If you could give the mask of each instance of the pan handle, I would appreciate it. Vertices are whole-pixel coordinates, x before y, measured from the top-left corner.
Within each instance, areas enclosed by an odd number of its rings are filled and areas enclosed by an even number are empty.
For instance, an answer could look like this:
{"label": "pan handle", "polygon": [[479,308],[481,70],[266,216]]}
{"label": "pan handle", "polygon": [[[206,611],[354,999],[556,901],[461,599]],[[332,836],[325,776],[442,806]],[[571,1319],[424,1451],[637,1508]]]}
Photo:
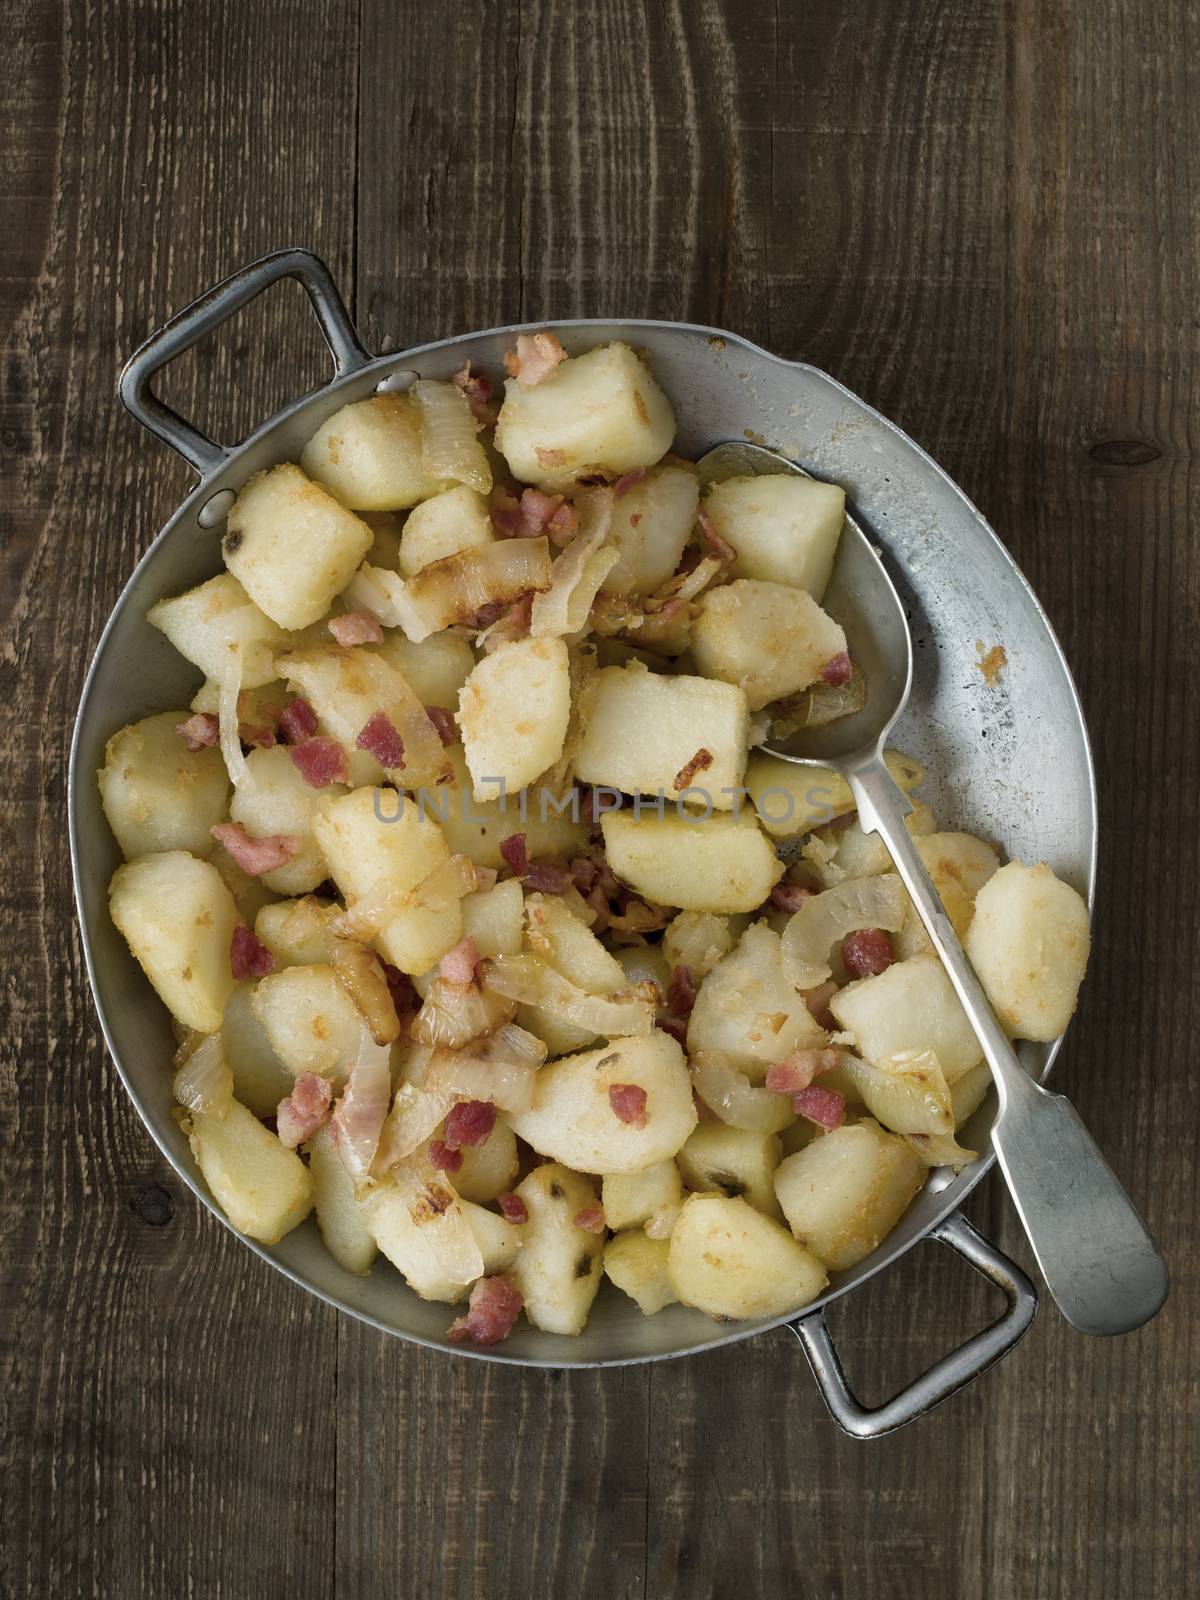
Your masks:
{"label": "pan handle", "polygon": [[835,1422],[847,1433],[859,1439],[874,1439],[913,1422],[959,1391],[1004,1356],[1020,1341],[1034,1320],[1038,1302],[1035,1287],[1021,1269],[986,1240],[959,1213],[953,1213],[932,1230],[929,1236],[948,1246],[1004,1292],[1009,1303],[998,1321],[947,1355],[905,1389],[878,1408],[863,1407],[853,1394],[820,1309],[789,1324],[803,1347],[826,1404]]}
{"label": "pan handle", "polygon": [[186,307],[142,344],[125,366],[119,382],[120,399],[140,423],[183,457],[203,478],[220,469],[230,454],[154,395],[150,384],[159,371],[282,278],[297,278],[306,291],[340,377],[359,369],[373,359],[362,344],[326,265],[308,250],[292,248],[271,253],[240,269]]}

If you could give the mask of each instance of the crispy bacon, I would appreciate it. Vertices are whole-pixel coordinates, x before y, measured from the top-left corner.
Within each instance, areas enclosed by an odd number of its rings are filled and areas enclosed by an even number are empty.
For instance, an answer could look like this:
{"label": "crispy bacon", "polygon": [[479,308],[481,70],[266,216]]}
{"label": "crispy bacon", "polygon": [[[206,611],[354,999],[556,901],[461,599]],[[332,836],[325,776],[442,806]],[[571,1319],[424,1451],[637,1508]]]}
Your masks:
{"label": "crispy bacon", "polygon": [[714,764],[714,755],[707,749],[701,746],[675,776],[673,786],[675,790],[681,792],[687,789],[698,772],[705,770]]}
{"label": "crispy bacon", "polygon": [[802,991],[800,996],[811,1015],[820,1027],[833,1031],[838,1026],[829,1009],[829,1003],[838,990],[838,984],[831,979],[809,990]]}
{"label": "crispy bacon", "polygon": [[215,746],[219,741],[219,721],[216,715],[208,713],[198,713],[175,725],[175,732],[182,737],[188,750],[194,752],[206,747]]}
{"label": "crispy bacon", "polygon": [[429,1143],[428,1152],[431,1166],[437,1171],[456,1172],[461,1169],[463,1158],[460,1150],[436,1138]]}
{"label": "crispy bacon", "polygon": [[508,351],[504,358],[506,373],[516,378],[520,389],[530,389],[545,380],[566,357],[566,352],[554,333],[540,332],[532,335],[518,334],[515,351]]}
{"label": "crispy bacon", "polygon": [[486,426],[496,422],[496,411],[490,403],[493,391],[491,381],[483,374],[473,374],[469,359],[460,371],[454,374],[451,381],[464,394],[476,422]]}
{"label": "crispy bacon", "polygon": [[612,1084],[608,1090],[608,1097],[611,1109],[623,1124],[640,1128],[645,1127],[647,1120],[647,1093],[641,1086],[632,1084]]}
{"label": "crispy bacon", "polygon": [[852,664],[848,653],[842,652],[828,660],[821,671],[821,676],[825,683],[833,687],[840,687],[850,682],[853,674]]}
{"label": "crispy bacon", "polygon": [[613,486],[613,493],[615,498],[621,498],[645,478],[646,467],[639,467],[621,476]]}
{"label": "crispy bacon", "polygon": [[338,644],[348,647],[369,643],[380,643],[383,638],[383,630],[377,618],[367,611],[352,611],[330,619],[328,623],[329,631]]}
{"label": "crispy bacon", "polygon": [[233,977],[239,981],[248,977],[261,977],[273,972],[275,964],[274,958],[266,946],[262,944],[248,927],[240,925],[234,929],[231,944],[231,968]]}
{"label": "crispy bacon", "polygon": [[346,782],[348,777],[345,751],[338,741],[329,737],[309,737],[289,747],[288,753],[293,763],[304,779],[312,788],[323,788],[334,782]]}
{"label": "crispy bacon", "polygon": [[356,747],[372,754],[386,770],[394,770],[404,767],[405,748],[401,736],[384,711],[378,711],[370,717],[357,736]]}
{"label": "crispy bacon", "polygon": [[732,563],[737,560],[737,553],[733,548],[718,532],[706,508],[702,506],[697,510],[697,521],[703,539],[711,551],[722,560]]}
{"label": "crispy bacon", "polygon": [[506,1275],[479,1279],[472,1288],[466,1313],[451,1324],[447,1336],[453,1342],[470,1341],[478,1345],[494,1345],[508,1336],[522,1308],[523,1299],[514,1281]]}
{"label": "crispy bacon", "polygon": [[327,1079],[316,1073],[303,1073],[297,1078],[291,1095],[279,1102],[276,1114],[276,1130],[281,1143],[289,1149],[294,1149],[312,1137],[328,1118],[332,1097],[332,1086]]}
{"label": "crispy bacon", "polygon": [[837,1091],[814,1085],[804,1088],[792,1096],[793,1109],[797,1114],[829,1130],[839,1127],[845,1119],[846,1105],[844,1096]]}
{"label": "crispy bacon", "polygon": [[504,860],[517,876],[521,876],[529,869],[529,860],[527,851],[526,836],[521,833],[517,833],[500,842],[499,849]]}
{"label": "crispy bacon", "polygon": [[768,903],[770,907],[787,912],[796,912],[807,898],[811,897],[814,891],[802,885],[782,881],[773,888]]}
{"label": "crispy bacon", "polygon": [[310,703],[305,699],[298,697],[288,702],[279,715],[279,727],[286,741],[291,744],[298,744],[315,733],[317,726],[317,717]]}
{"label": "crispy bacon", "polygon": [[528,1209],[522,1197],[514,1193],[505,1193],[498,1197],[497,1204],[500,1212],[506,1220],[515,1225],[519,1225],[528,1221]]}
{"label": "crispy bacon", "polygon": [[605,1231],[606,1224],[603,1210],[599,1207],[588,1207],[575,1214],[573,1221],[574,1226],[584,1231],[595,1234],[599,1234]]}
{"label": "crispy bacon", "polygon": [[497,1107],[491,1101],[462,1101],[453,1106],[445,1118],[443,1132],[445,1144],[452,1150],[480,1145],[486,1141],[495,1126],[497,1115]]}
{"label": "crispy bacon", "polygon": [[884,930],[871,928],[859,930],[847,936],[842,945],[842,959],[847,970],[853,978],[863,978],[876,975],[887,969],[895,960],[891,940]]}
{"label": "crispy bacon", "polygon": [[241,824],[229,822],[213,825],[210,831],[242,870],[252,876],[260,876],[284,865],[300,852],[300,842],[295,836],[280,834],[261,837],[250,836]]}
{"label": "crispy bacon", "polygon": [[841,1058],[840,1052],[834,1049],[799,1049],[791,1053],[781,1061],[768,1067],[764,1086],[772,1093],[795,1094],[808,1088],[819,1074],[833,1069],[839,1065]]}
{"label": "crispy bacon", "polygon": [[448,982],[465,986],[474,983],[476,965],[480,958],[474,938],[468,936],[441,957],[439,964],[439,975]]}
{"label": "crispy bacon", "polygon": [[425,713],[434,726],[443,746],[448,746],[457,741],[458,734],[457,726],[451,713],[443,708],[436,706],[425,706]]}

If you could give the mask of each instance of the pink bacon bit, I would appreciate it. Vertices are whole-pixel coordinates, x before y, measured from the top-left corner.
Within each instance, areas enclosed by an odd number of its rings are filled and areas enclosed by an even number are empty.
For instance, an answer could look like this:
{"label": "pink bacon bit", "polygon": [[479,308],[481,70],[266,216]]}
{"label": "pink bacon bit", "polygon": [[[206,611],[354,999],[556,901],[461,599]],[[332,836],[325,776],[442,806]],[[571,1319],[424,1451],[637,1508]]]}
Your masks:
{"label": "pink bacon bit", "polygon": [[175,725],[175,732],[182,737],[188,750],[194,752],[206,747],[215,746],[219,741],[219,722],[217,716],[209,713],[198,713]]}
{"label": "pink bacon bit", "polygon": [[523,1305],[521,1293],[512,1279],[506,1275],[479,1279],[472,1288],[466,1313],[451,1324],[447,1336],[453,1342],[469,1341],[481,1346],[494,1345],[509,1336]]}
{"label": "pink bacon bit", "polygon": [[802,1049],[793,1052],[778,1063],[772,1065],[768,1068],[765,1084],[769,1092],[794,1095],[808,1088],[819,1074],[832,1070],[839,1065],[841,1058],[840,1052],[833,1049]]}
{"label": "pink bacon bit", "polygon": [[574,507],[564,501],[552,515],[547,525],[546,532],[552,543],[560,547],[565,545],[578,528],[578,518]]}
{"label": "pink bacon bit", "polygon": [[521,1225],[528,1221],[528,1210],[523,1198],[514,1193],[507,1193],[499,1196],[497,1203],[501,1214],[509,1222],[514,1225]]}
{"label": "pink bacon bit", "polygon": [[825,1030],[834,1031],[838,1024],[829,1009],[830,1002],[839,989],[837,983],[831,979],[811,989],[801,992],[800,997],[816,1023]]}
{"label": "pink bacon bit", "polygon": [[579,1212],[572,1218],[574,1226],[584,1231],[594,1234],[599,1234],[605,1231],[606,1223],[603,1210],[598,1207],[588,1207]]}
{"label": "pink bacon bit", "polygon": [[444,1142],[452,1150],[480,1145],[486,1141],[495,1127],[497,1112],[495,1105],[489,1101],[462,1101],[452,1107],[445,1119],[443,1129]]}
{"label": "pink bacon bit", "polygon": [[269,725],[249,725],[242,723],[239,727],[240,738],[245,744],[258,748],[273,748],[277,742],[275,729]]}
{"label": "pink bacon bit", "polygon": [[443,746],[449,746],[457,741],[458,735],[457,726],[451,713],[443,708],[436,706],[425,706],[425,713],[434,727]]}
{"label": "pink bacon bit", "polygon": [[847,936],[842,945],[842,959],[847,971],[855,978],[864,978],[877,975],[887,969],[895,960],[891,940],[885,931],[873,928],[859,930]]}
{"label": "pink bacon bit", "polygon": [[241,824],[229,822],[215,825],[209,830],[242,870],[252,876],[259,876],[280,868],[300,853],[300,842],[295,836],[282,834],[260,837],[250,836]]}
{"label": "pink bacon bit", "polygon": [[647,1122],[647,1092],[640,1086],[632,1084],[612,1084],[608,1090],[608,1097],[611,1109],[620,1121],[629,1126],[644,1128]]}
{"label": "pink bacon bit", "polygon": [[836,1129],[845,1121],[846,1103],[843,1095],[836,1091],[813,1085],[794,1094],[792,1098],[793,1109],[797,1114],[828,1130]]}
{"label": "pink bacon bit", "polygon": [[646,468],[640,467],[629,472],[619,477],[613,487],[614,498],[621,498],[640,483],[646,474]]}
{"label": "pink bacon bit", "polygon": [[733,547],[718,533],[706,508],[702,506],[697,510],[697,522],[703,539],[713,554],[723,561],[733,563],[737,558],[737,554]]}
{"label": "pink bacon bit", "polygon": [[525,887],[532,892],[552,894],[564,894],[572,885],[573,881],[570,871],[563,867],[551,864],[531,864],[522,876]]}
{"label": "pink bacon bit", "polygon": [[316,732],[317,718],[312,706],[304,699],[298,697],[288,702],[279,715],[279,727],[285,740],[290,744],[296,745]]}
{"label": "pink bacon bit", "polygon": [[850,682],[853,674],[852,664],[848,653],[842,652],[828,660],[821,671],[821,677],[826,684],[832,687],[840,687]]}
{"label": "pink bacon bit", "polygon": [[660,1018],[656,1024],[659,1030],[669,1035],[682,1047],[686,1049],[688,1026],[687,1020],[681,1017],[668,1014]]}
{"label": "pink bacon bit", "polygon": [[522,876],[529,870],[529,861],[525,834],[517,833],[500,842],[499,850],[506,863],[517,876]]}
{"label": "pink bacon bit", "polygon": [[514,537],[523,534],[523,521],[520,501],[514,494],[502,485],[496,485],[491,492],[489,512],[492,524],[499,537]]}
{"label": "pink bacon bit", "polygon": [[318,789],[323,788],[334,782],[347,782],[348,774],[345,751],[338,741],[329,737],[310,737],[297,744],[291,745],[288,750],[289,757],[308,785]]}
{"label": "pink bacon bit", "polygon": [[793,913],[799,910],[804,901],[813,895],[813,890],[798,884],[783,882],[774,887],[769,898],[768,905],[772,908]]}
{"label": "pink bacon bit", "polygon": [[332,1084],[317,1073],[304,1073],[297,1078],[291,1095],[279,1102],[276,1114],[276,1131],[281,1142],[286,1148],[294,1149],[312,1137],[325,1122],[329,1114],[332,1097]]}
{"label": "pink bacon bit", "polygon": [[357,736],[356,747],[373,755],[386,770],[395,770],[404,767],[405,748],[402,738],[384,711],[378,711],[372,715]]}
{"label": "pink bacon bit", "polygon": [[275,961],[271,953],[247,926],[240,925],[233,930],[231,945],[231,968],[233,977],[239,981],[249,977],[262,977],[274,971]]}
{"label": "pink bacon bit", "polygon": [[346,647],[382,642],[384,635],[378,619],[367,611],[352,611],[330,619],[328,623],[329,631],[338,644]]}
{"label": "pink bacon bit", "polygon": [[496,411],[490,404],[493,392],[491,381],[484,374],[473,374],[469,359],[462,369],[454,374],[451,381],[464,394],[475,420],[483,426],[490,425],[496,421]]}
{"label": "pink bacon bit", "polygon": [[460,1170],[463,1162],[461,1151],[436,1138],[429,1143],[428,1152],[431,1166],[437,1171],[456,1172]]}
{"label": "pink bacon bit", "polygon": [[533,487],[527,487],[522,492],[520,500],[520,512],[525,532],[530,536],[535,536],[546,532],[555,514],[564,503],[563,495],[552,495]]}
{"label": "pink bacon bit", "polygon": [[681,1018],[689,1017],[694,1006],[697,990],[690,968],[685,965],[677,965],[671,970],[667,993],[667,1003],[669,1011],[675,1016]]}
{"label": "pink bacon bit", "polygon": [[468,936],[441,957],[439,964],[439,976],[450,983],[465,986],[471,985],[474,981],[476,967],[480,959],[476,944],[473,937]]}
{"label": "pink bacon bit", "polygon": [[516,378],[519,387],[524,390],[535,387],[549,377],[566,356],[566,352],[556,336],[546,331],[532,335],[518,334],[515,352],[508,351],[504,358],[506,373]]}

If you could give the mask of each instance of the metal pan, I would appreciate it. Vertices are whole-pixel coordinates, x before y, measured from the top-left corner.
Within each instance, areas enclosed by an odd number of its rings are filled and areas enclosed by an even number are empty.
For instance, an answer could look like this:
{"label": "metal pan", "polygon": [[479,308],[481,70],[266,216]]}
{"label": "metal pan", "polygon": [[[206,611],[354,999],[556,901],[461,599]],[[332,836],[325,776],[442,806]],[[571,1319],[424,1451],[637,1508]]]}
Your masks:
{"label": "metal pan", "polygon": [[[927,765],[929,802],[945,822],[993,838],[1008,855],[1044,861],[1091,899],[1095,864],[1096,810],[1092,759],[1079,700],[1057,640],[1030,587],[976,509],[919,446],[834,380],[806,365],[782,360],[734,335],[688,324],[580,320],[550,323],[570,352],[618,338],[644,349],[679,415],[678,451],[693,457],[726,438],[761,437],[817,475],[844,484],[856,516],[879,539],[910,609],[917,649],[916,685],[900,742]],[[95,774],[112,731],[153,711],[184,705],[197,686],[196,673],[144,619],[150,605],[220,571],[219,530],[233,495],[255,471],[296,458],[311,433],[340,406],[384,388],[404,388],[415,374],[444,379],[469,359],[495,371],[517,330],[488,330],[373,359],[362,346],[324,264],[305,251],[288,250],[264,257],[210,291],[143,344],[122,375],[121,396],[134,417],[192,464],[201,479],[138,564],[103,633],[83,693],[73,741],[69,805],[71,852],[86,960],[104,1034],[125,1086],[154,1138],[186,1183],[216,1211],[171,1112],[169,1021],[108,917],[105,888],[120,858],[101,811]],[[343,1272],[327,1253],[311,1220],[274,1248],[250,1246],[306,1290],[388,1332],[458,1356],[538,1366],[606,1366],[690,1354],[788,1324],[802,1343],[833,1416],[844,1429],[865,1438],[887,1432],[922,1414],[1006,1354],[1029,1328],[1037,1298],[1026,1276],[956,1214],[990,1165],[990,1156],[956,1177],[937,1172],[883,1245],[852,1270],[834,1275],[827,1294],[800,1316],[723,1326],[678,1305],[649,1320],[606,1284],[579,1339],[522,1330],[495,1351],[467,1351],[447,1344],[448,1308],[419,1301],[385,1262],[364,1280]],[[997,1324],[940,1360],[917,1382],[878,1411],[857,1405],[824,1326],[824,1308],[926,1238],[945,1244],[1004,1290],[1008,1304]],[[234,450],[216,444],[154,397],[151,384],[157,372],[276,281],[287,276],[303,283],[332,354],[336,373],[326,386],[284,408]],[[1004,645],[1009,664],[993,687],[977,668],[978,646]],[[965,1143],[986,1150],[994,1106],[989,1099],[966,1129]],[[1025,1047],[1029,1070],[1041,1077],[1053,1061],[1057,1047]]]}

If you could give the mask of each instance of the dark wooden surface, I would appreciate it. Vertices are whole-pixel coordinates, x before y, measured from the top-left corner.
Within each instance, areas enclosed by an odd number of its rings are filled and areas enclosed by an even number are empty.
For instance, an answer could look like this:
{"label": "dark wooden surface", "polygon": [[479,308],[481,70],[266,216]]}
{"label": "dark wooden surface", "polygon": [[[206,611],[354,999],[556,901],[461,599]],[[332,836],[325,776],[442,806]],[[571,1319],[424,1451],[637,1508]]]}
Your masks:
{"label": "dark wooden surface", "polygon": [[[1200,572],[1194,432],[1200,376],[1196,202],[1200,189],[1200,14],[1192,0],[587,0],[425,0],[0,0],[4,156],[0,168],[0,335],[3,341],[0,664],[3,978],[0,1041],[0,1594],[23,1596],[656,1596],[1176,1597],[1194,1587],[1200,1540],[1197,1492],[1197,982]],[[185,470],[123,417],[113,391],[120,360],[151,326],[236,265],[285,242],[311,245],[348,289],[367,344],[380,349],[519,318],[602,313],[711,321],[825,367],[914,433],[983,506],[1041,594],[1076,669],[1098,749],[1103,821],[1097,954],[1060,1075],[1137,1196],[1172,1258],[1174,1298],[1150,1329],[1113,1343],[1074,1336],[1049,1307],[1012,1359],[920,1426],[872,1446],[836,1433],[786,1332],[687,1361],[598,1374],[527,1374],[432,1357],[336,1315],[258,1262],[187,1197],[126,1103],[97,1034],[71,913],[64,781],[71,723],[87,658],[127,572],[188,484]],[[988,1319],[989,1292],[929,1245],[832,1316],[853,1378],[877,1399]],[[171,377],[172,396],[230,438],[320,373],[323,362],[298,292],[285,288]],[[993,1178],[968,1209],[980,1227],[1027,1261],[1007,1200]]]}

